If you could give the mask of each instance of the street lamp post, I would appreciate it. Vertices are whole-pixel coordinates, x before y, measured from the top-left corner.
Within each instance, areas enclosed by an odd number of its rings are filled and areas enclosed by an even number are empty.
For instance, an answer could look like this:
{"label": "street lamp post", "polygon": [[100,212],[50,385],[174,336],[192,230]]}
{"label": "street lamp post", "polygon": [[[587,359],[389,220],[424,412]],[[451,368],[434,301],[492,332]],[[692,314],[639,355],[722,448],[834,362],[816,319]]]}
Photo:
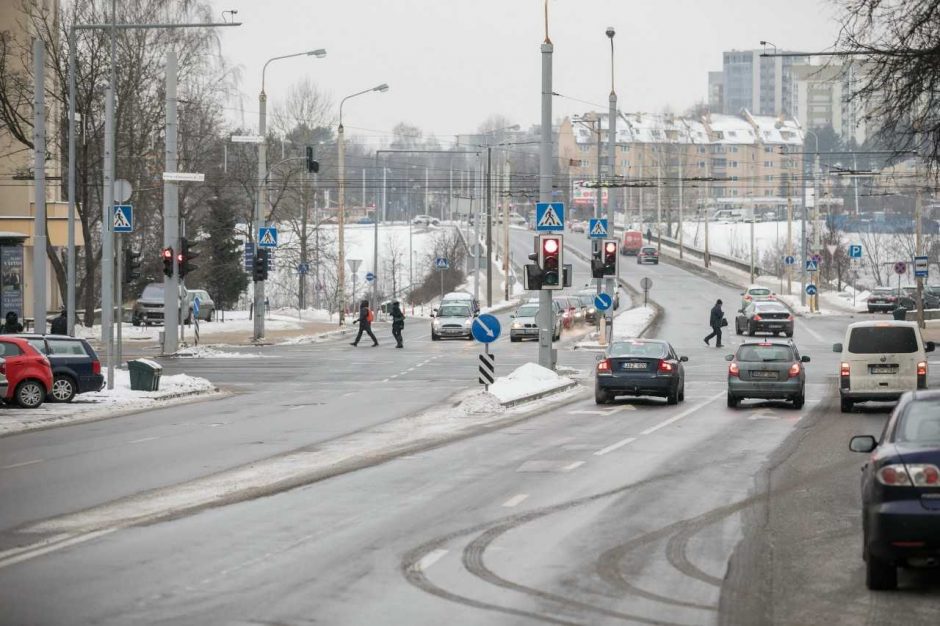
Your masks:
{"label": "street lamp post", "polygon": [[[612,185],[608,187],[607,214],[609,232],[613,233],[615,224],[614,197],[615,197],[613,184],[616,176],[616,139],[617,117],[617,96],[614,86],[614,41],[615,31],[613,27],[608,27],[605,33],[610,41],[611,60],[610,64],[611,74],[611,88],[609,96],[608,129],[608,162],[607,169],[608,181]],[[616,283],[617,277],[609,276],[606,280],[606,290],[612,299],[616,293]],[[612,324],[613,318],[613,308],[611,307],[607,312],[608,324]]]}
{"label": "street lamp post", "polygon": [[[801,306],[806,306],[806,289],[807,279],[806,264],[808,256],[807,251],[806,215],[808,207],[805,198],[805,180],[804,183],[804,191],[803,195],[804,199],[801,215]],[[814,159],[813,178],[813,196],[814,208],[818,200],[816,189],[816,170],[818,167],[819,156],[818,135],[810,129],[806,129],[803,133],[813,135],[815,142]],[[805,165],[803,169],[805,173]]]}
{"label": "street lamp post", "polygon": [[344,128],[342,120],[343,105],[349,99],[372,92],[386,92],[389,88],[388,84],[383,83],[375,87],[351,94],[345,97],[341,101],[339,109],[338,138],[338,172],[339,176],[338,199],[338,263],[337,270],[338,292],[339,323],[341,327],[345,322],[345,261],[344,233],[345,217],[345,149]]}

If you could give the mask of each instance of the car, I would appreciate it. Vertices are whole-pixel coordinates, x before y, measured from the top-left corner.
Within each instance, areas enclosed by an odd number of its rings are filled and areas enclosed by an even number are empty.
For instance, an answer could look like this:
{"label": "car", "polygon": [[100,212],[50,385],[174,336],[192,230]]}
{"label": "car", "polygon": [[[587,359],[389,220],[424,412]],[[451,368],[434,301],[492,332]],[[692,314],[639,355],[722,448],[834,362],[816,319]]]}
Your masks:
{"label": "car", "polygon": [[470,307],[474,315],[479,314],[480,310],[479,301],[474,298],[472,294],[462,291],[456,291],[445,294],[441,300],[441,304],[462,303]]}
{"label": "car", "polygon": [[3,398],[6,403],[16,402],[22,408],[35,408],[41,405],[52,389],[53,375],[49,360],[21,337],[2,335],[0,339],[0,356],[4,361],[0,367],[0,371],[7,379],[7,390]]}
{"label": "car", "polygon": [[569,228],[570,232],[575,233],[585,233],[587,224],[583,221],[575,220],[570,223]]}
{"label": "car", "polygon": [[[186,324],[190,324],[195,317],[203,321],[211,321],[215,311],[215,307],[214,302],[207,291],[199,289],[187,289],[186,296],[186,303],[183,310],[189,311],[184,321]],[[198,316],[194,316],[194,309],[195,311],[194,300],[198,297],[200,301]]]}
{"label": "car", "polygon": [[794,333],[794,316],[782,303],[775,301],[758,301],[751,303],[746,307],[739,311],[735,319],[735,328],[736,334],[741,335],[745,333],[752,336],[759,332],[768,332],[772,335],[783,334],[791,338]]}
{"label": "car", "polygon": [[[898,306],[902,307],[910,311],[918,309],[917,300],[917,291],[916,287],[904,287],[897,302]],[[924,309],[935,309],[940,308],[940,295],[932,293],[925,288],[922,293]]]}
{"label": "car", "polygon": [[672,345],[663,340],[641,339],[616,339],[611,342],[598,362],[595,371],[595,401],[597,405],[608,404],[621,395],[665,397],[668,404],[674,405],[684,400],[684,363],[688,361],[687,356],[678,356]]}
{"label": "car", "polygon": [[576,293],[575,296],[579,298],[585,310],[584,318],[586,323],[595,323],[597,320],[597,311],[594,302],[596,295],[596,290],[583,290]]}
{"label": "car", "polygon": [[752,302],[772,300],[776,300],[776,295],[769,288],[758,285],[751,285],[741,293],[742,299],[740,309],[744,309]]}
{"label": "car", "polygon": [[[153,282],[146,285],[141,295],[134,304],[131,314],[131,320],[134,326],[164,324],[164,282]],[[181,284],[179,287],[181,300],[186,302],[187,290]]]}
{"label": "car", "polygon": [[628,255],[637,255],[643,246],[643,236],[641,231],[629,229],[624,231],[620,247],[620,254],[625,256]]}
{"label": "car", "polygon": [[412,220],[412,224],[418,226],[440,226],[440,221],[439,219],[429,215],[416,215]]}
{"label": "car", "polygon": [[5,398],[7,394],[8,388],[8,381],[5,375],[5,359],[0,358],[0,398]]}
{"label": "car", "polygon": [[871,455],[862,469],[861,486],[863,542],[863,556],[866,566],[866,586],[872,590],[889,590],[898,588],[898,567],[912,567],[935,564],[940,558],[940,390],[905,392],[884,428],[878,441],[871,435],[854,436],[849,443],[850,450]]}
{"label": "car", "polygon": [[727,407],[736,408],[743,399],[786,400],[792,402],[793,408],[799,409],[803,407],[805,400],[805,371],[804,364],[810,362],[810,356],[801,356],[793,342],[786,340],[767,340],[759,341],[747,340],[740,345],[735,353],[727,355],[726,359],[729,363],[727,378]]}
{"label": "car", "polygon": [[474,320],[474,316],[469,305],[465,303],[445,303],[435,312],[431,322],[431,339],[436,342],[442,338],[461,338],[473,340],[471,326]]}
{"label": "car", "polygon": [[850,412],[856,403],[871,401],[895,401],[906,391],[927,388],[928,366],[927,353],[935,350],[933,341],[924,341],[915,322],[884,320],[852,323],[847,327],[843,343],[833,344],[833,351],[840,354],[839,387],[842,413]]}
{"label": "car", "polygon": [[877,311],[885,312],[894,310],[897,306],[899,295],[897,288],[885,287],[877,287],[870,292],[867,302],[867,308],[869,313],[873,313]]}
{"label": "car", "polygon": [[372,217],[360,217],[356,222],[357,224],[364,225],[371,225],[375,223]]}
{"label": "car", "polygon": [[[524,303],[511,315],[510,338],[511,342],[519,342],[526,338],[539,339],[539,328],[537,318],[539,307],[538,301]],[[560,305],[553,300],[553,306],[555,313],[554,318],[553,341],[557,341],[560,337],[562,330],[562,319]]]}
{"label": "car", "polygon": [[572,329],[576,320],[575,314],[576,308],[570,301],[569,296],[556,296],[552,299],[559,304],[561,309],[560,314],[562,318],[562,325],[564,329]]}
{"label": "car", "polygon": [[77,394],[100,391],[106,383],[101,373],[101,366],[99,358],[92,346],[85,339],[62,335],[21,334],[16,336],[24,339],[40,353],[49,359],[53,377],[52,387],[46,399],[51,402],[71,402]]}
{"label": "car", "polygon": [[637,254],[637,264],[641,264],[650,263],[658,265],[659,263],[659,253],[656,247],[650,246],[642,246]]}
{"label": "car", "polygon": [[574,294],[569,294],[564,297],[567,297],[569,303],[569,307],[572,313],[575,324],[583,324],[585,320],[587,308],[582,301],[580,297]]}

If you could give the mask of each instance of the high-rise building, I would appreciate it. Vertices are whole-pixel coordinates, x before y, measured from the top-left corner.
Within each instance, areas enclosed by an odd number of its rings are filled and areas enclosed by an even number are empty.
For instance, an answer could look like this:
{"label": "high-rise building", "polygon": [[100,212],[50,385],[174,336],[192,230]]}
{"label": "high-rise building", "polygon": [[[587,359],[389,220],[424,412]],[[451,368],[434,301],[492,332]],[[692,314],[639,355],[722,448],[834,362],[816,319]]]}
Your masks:
{"label": "high-rise building", "polygon": [[862,105],[849,99],[857,77],[858,67],[855,63],[818,65],[802,64],[792,66],[793,86],[791,108],[792,114],[804,128],[813,129],[831,126],[837,135],[847,142],[852,139],[859,146],[866,140],[867,132]]}
{"label": "high-rise building", "polygon": [[[763,50],[731,51],[723,52],[722,89],[722,113],[735,115],[746,109],[757,115],[789,115],[792,101],[792,65],[809,62],[809,57],[762,57]],[[709,94],[711,99],[711,86],[719,81],[712,71],[709,75]]]}
{"label": "high-rise building", "polygon": [[724,111],[724,71],[713,71],[708,73],[708,102],[709,110],[715,112],[720,112]]}

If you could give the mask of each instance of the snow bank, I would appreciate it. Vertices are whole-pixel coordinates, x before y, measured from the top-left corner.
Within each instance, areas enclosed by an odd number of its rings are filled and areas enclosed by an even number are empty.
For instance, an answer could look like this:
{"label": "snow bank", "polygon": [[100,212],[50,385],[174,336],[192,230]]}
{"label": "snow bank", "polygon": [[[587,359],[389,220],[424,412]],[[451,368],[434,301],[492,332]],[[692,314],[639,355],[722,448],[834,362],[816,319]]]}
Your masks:
{"label": "snow bank", "polygon": [[256,358],[263,358],[263,355],[255,353],[250,353],[228,352],[207,346],[195,346],[179,350],[174,356],[188,358],[224,358],[233,359]]}
{"label": "snow bank", "polygon": [[656,318],[656,311],[652,306],[645,305],[628,310],[615,317],[613,323],[613,338],[631,337],[638,337],[649,325]]}
{"label": "snow bank", "polygon": [[510,402],[531,395],[566,387],[573,383],[572,379],[560,376],[555,372],[534,363],[526,363],[515,370],[507,376],[497,378],[493,385],[489,385],[489,393],[496,397],[501,403]]}

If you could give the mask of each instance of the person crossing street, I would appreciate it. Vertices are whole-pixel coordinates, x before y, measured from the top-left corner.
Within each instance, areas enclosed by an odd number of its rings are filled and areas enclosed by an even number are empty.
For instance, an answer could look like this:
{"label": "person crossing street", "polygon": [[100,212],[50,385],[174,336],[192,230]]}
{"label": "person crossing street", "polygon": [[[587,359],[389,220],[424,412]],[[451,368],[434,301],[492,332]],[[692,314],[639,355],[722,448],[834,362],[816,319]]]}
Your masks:
{"label": "person crossing street", "polygon": [[405,317],[400,307],[400,303],[396,301],[392,303],[391,315],[392,319],[392,333],[397,343],[396,348],[403,348],[403,341],[402,332],[404,325],[404,321]]}
{"label": "person crossing street", "polygon": [[350,345],[356,347],[364,332],[373,340],[373,347],[377,347],[379,344],[371,328],[371,324],[373,320],[373,312],[370,310],[368,300],[362,300],[359,309],[359,318],[352,323],[359,323],[359,328],[356,338]]}
{"label": "person crossing street", "polygon": [[710,317],[709,324],[713,332],[704,338],[706,345],[710,345],[709,342],[712,337],[716,337],[716,347],[723,347],[721,342],[722,336],[721,328],[727,324],[722,309],[722,300],[718,299],[710,312]]}

